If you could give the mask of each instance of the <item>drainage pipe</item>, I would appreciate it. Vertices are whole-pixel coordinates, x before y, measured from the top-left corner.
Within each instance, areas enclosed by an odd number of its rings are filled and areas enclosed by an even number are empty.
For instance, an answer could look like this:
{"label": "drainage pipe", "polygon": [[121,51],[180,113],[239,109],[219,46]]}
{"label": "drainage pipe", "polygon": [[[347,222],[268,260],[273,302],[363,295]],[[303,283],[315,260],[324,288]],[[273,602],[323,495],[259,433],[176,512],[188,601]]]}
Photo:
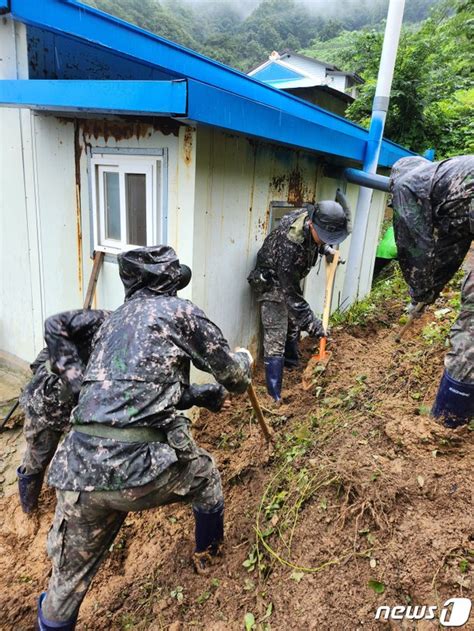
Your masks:
{"label": "drainage pipe", "polygon": [[[370,126],[369,133],[362,170],[365,174],[376,174],[390,94],[403,16],[405,0],[390,0],[386,24],[384,39]],[[369,289],[360,286],[364,250],[369,218],[369,212],[372,196],[372,189],[361,185],[357,204],[349,256],[344,286],[342,303],[348,306]]]}
{"label": "drainage pipe", "polygon": [[361,170],[352,168],[345,168],[342,174],[345,179],[350,182],[373,189],[388,192],[389,190],[389,177],[373,173],[367,173]]}

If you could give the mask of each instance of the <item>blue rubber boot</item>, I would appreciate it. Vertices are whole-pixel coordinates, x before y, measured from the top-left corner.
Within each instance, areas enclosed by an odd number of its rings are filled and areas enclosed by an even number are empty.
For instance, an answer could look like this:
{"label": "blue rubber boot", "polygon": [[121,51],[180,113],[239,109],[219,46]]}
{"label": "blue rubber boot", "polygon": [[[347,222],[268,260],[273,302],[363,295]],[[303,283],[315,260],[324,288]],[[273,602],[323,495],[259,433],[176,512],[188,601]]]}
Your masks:
{"label": "blue rubber boot", "polygon": [[287,340],[285,345],[284,362],[284,366],[290,369],[297,367],[299,363],[298,340]]}
{"label": "blue rubber boot", "polygon": [[281,393],[284,361],[284,357],[266,357],[264,360],[265,371],[267,391],[270,396],[278,403],[281,403]]}
{"label": "blue rubber boot", "polygon": [[442,420],[445,426],[449,428],[454,428],[468,423],[474,419],[474,384],[461,382],[454,379],[445,371],[441,380],[435,402],[431,412],[433,416]]}
{"label": "blue rubber boot", "polygon": [[220,501],[212,511],[206,512],[193,508],[195,523],[195,551],[193,557],[193,563],[198,574],[207,574],[209,566],[213,565],[215,558],[219,555],[224,538],[224,502]]}
{"label": "blue rubber boot", "polygon": [[42,603],[47,593],[43,592],[40,596],[38,602],[38,612],[37,627],[39,631],[48,631],[52,630],[69,631],[74,631],[76,624],[77,616],[70,620],[62,622],[50,621],[45,618],[42,611]]}
{"label": "blue rubber boot", "polygon": [[22,471],[23,467],[19,466],[17,470],[19,496],[22,509],[24,513],[28,514],[34,511],[38,506],[38,500],[42,486],[44,473],[43,472],[32,474],[27,474]]}

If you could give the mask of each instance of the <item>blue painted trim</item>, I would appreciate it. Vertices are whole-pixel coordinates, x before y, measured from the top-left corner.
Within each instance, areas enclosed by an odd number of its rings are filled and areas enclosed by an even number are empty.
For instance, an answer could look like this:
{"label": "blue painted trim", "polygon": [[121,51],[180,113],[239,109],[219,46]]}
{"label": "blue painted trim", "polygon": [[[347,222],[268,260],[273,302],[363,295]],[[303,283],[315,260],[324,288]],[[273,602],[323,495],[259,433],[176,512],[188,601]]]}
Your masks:
{"label": "blue painted trim", "polygon": [[99,81],[45,80],[0,80],[0,105],[9,107],[14,106],[42,110],[61,111],[102,112],[120,114],[164,115],[186,115],[187,90],[186,81]]}
{"label": "blue painted trim", "polygon": [[[346,139],[350,139],[350,146],[368,142],[368,132],[359,126],[296,97],[278,90],[264,83],[183,47],[73,0],[44,0],[37,2],[30,0],[11,0],[12,15],[17,20],[86,41],[93,45],[98,45],[110,50],[117,55],[147,63],[175,75],[201,82],[220,90],[222,95],[231,94],[233,99],[222,99],[227,103],[232,100],[233,104],[232,124],[237,121],[238,99],[243,100],[242,109],[246,109],[248,101],[253,100],[259,107],[259,115],[275,122],[275,111],[291,123],[292,119],[312,121],[317,118],[317,127],[311,131],[304,125],[304,133],[316,136],[320,129],[326,129],[325,136],[332,134],[332,147],[338,147],[337,151],[329,150],[331,154],[349,157],[355,152],[344,153]],[[270,123],[264,123],[267,130],[263,138],[306,148],[309,143],[298,133],[291,133],[292,124],[284,135],[287,140],[281,140],[281,132],[273,137],[270,132]],[[397,159],[414,154],[394,144],[381,150],[381,166],[390,166]],[[255,133],[255,124],[250,125],[254,131],[245,131],[245,125],[241,123],[234,127],[227,123],[224,128],[251,134]],[[204,116],[210,125],[222,126],[222,115],[213,120],[210,116]],[[323,148],[317,150],[328,151],[328,143],[324,139]],[[209,104],[204,102],[203,109]]]}
{"label": "blue painted trim", "polygon": [[10,12],[9,1],[10,0],[0,0],[0,15],[5,14]]}
{"label": "blue painted trim", "polygon": [[266,105],[199,82],[188,81],[188,117],[191,121],[214,126],[263,139],[309,150],[352,159],[361,162],[363,158],[366,144],[364,138],[354,137],[341,131],[337,132],[323,124],[318,117],[318,112],[313,112],[313,117],[301,118],[291,113],[267,107]]}

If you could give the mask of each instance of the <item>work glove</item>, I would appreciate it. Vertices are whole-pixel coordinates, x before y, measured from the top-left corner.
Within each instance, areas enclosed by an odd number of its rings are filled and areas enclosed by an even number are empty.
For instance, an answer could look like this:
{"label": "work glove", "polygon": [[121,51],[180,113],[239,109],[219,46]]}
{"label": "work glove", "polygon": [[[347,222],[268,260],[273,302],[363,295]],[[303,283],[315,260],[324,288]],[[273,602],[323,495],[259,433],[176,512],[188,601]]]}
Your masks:
{"label": "work glove", "polygon": [[334,249],[330,246],[326,244],[324,244],[321,249],[321,252],[326,258],[327,263],[329,264],[333,262],[334,257],[336,250]]}
{"label": "work glove", "polygon": [[251,368],[254,362],[254,359],[252,355],[249,350],[243,347],[237,347],[235,350],[236,353],[242,353],[247,355],[249,359],[250,365]]}
{"label": "work glove", "polygon": [[176,407],[181,410],[196,406],[205,408],[213,412],[219,412],[222,408],[227,398],[228,394],[227,390],[221,384],[211,384],[197,385],[193,384],[186,388],[183,393],[179,402]]}
{"label": "work glove", "polygon": [[319,338],[326,337],[327,333],[324,328],[321,320],[314,317],[313,321],[309,325],[306,330],[309,336]]}

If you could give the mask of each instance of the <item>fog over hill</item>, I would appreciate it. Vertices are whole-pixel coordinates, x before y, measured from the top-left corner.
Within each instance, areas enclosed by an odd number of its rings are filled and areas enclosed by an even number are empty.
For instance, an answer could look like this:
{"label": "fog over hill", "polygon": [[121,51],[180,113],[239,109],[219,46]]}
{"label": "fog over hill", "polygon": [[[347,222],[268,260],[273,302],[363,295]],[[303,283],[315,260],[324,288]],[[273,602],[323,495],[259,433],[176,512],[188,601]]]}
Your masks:
{"label": "fog over hill", "polygon": [[[359,30],[367,27],[381,29],[387,12],[388,0],[160,0],[87,0],[89,4],[185,46],[244,71],[266,58],[272,50],[292,49],[297,50],[310,48],[313,41],[326,41],[345,31]],[[437,0],[406,0],[405,23],[423,21]]]}

